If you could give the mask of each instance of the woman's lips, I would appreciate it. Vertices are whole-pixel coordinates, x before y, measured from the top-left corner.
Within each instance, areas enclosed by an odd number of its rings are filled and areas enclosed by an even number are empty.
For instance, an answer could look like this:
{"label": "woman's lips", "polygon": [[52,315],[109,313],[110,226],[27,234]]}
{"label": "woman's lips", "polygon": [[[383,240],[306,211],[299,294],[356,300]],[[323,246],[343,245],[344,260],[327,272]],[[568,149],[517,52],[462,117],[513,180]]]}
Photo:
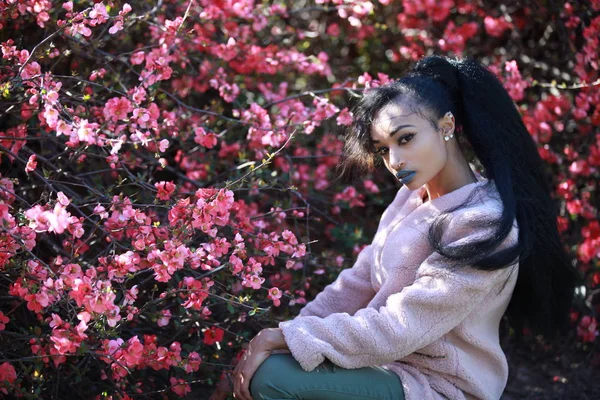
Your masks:
{"label": "woman's lips", "polygon": [[415,171],[401,171],[396,174],[396,176],[400,181],[402,183],[406,185],[407,184],[413,179],[416,173]]}

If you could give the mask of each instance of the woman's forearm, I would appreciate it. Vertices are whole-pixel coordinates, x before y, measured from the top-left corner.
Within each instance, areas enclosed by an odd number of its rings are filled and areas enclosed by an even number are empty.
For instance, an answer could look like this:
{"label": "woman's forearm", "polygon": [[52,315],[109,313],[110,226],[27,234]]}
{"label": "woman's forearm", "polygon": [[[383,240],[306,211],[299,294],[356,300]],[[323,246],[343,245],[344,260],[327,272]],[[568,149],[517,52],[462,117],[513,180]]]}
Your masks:
{"label": "woman's forearm", "polygon": [[266,346],[272,350],[290,349],[289,348],[286,342],[283,334],[281,328],[268,328],[263,330],[258,334],[264,335],[264,339]]}

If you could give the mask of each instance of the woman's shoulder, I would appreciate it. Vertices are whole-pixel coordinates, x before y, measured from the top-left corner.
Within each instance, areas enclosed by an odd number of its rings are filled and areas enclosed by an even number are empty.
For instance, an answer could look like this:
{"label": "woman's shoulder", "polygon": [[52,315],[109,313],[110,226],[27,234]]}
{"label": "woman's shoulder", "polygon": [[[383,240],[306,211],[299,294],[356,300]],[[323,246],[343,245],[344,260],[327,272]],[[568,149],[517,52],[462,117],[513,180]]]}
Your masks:
{"label": "woman's shoulder", "polygon": [[455,210],[448,212],[455,217],[467,220],[478,220],[482,218],[497,218],[502,212],[504,207],[500,196],[493,181],[488,181],[476,186],[467,198],[461,207]]}
{"label": "woman's shoulder", "polygon": [[394,198],[390,204],[386,208],[382,214],[380,220],[380,224],[385,224],[387,221],[395,218],[400,210],[404,208],[408,203],[413,202],[415,198],[414,191],[410,191],[407,187],[403,186],[396,193]]}
{"label": "woman's shoulder", "polygon": [[[493,232],[498,228],[504,209],[504,205],[493,181],[489,181],[491,183],[480,186],[480,190],[474,192],[472,198],[461,207],[448,213],[447,227],[445,231],[454,238],[462,238],[471,237],[486,236]],[[516,216],[513,220],[513,228],[506,240],[511,243],[516,241],[518,237],[518,226]]]}

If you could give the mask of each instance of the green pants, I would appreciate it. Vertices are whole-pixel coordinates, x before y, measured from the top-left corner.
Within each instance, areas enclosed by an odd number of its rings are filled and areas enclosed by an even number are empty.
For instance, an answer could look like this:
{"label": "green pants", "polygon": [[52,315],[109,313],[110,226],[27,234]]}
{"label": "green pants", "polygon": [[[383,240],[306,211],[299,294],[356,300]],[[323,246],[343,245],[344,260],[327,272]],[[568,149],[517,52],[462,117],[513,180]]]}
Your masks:
{"label": "green pants", "polygon": [[335,365],[327,360],[312,371],[308,372],[304,371],[296,360],[289,354],[273,354],[261,364],[250,382],[250,389],[253,400],[266,399],[270,400],[285,399],[312,400],[372,399],[381,400],[404,400],[404,394],[399,377],[392,372],[379,367],[368,367],[357,369],[345,369]]}

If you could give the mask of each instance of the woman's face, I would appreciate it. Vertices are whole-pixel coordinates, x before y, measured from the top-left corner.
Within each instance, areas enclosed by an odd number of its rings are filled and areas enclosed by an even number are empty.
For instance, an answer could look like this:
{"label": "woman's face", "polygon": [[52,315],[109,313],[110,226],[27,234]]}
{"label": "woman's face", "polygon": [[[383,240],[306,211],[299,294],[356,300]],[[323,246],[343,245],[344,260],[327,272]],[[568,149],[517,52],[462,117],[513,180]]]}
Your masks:
{"label": "woman's face", "polygon": [[447,163],[448,155],[447,147],[442,132],[434,127],[431,122],[420,115],[412,111],[410,107],[394,102],[386,104],[376,115],[371,128],[371,136],[376,151],[383,159],[387,169],[412,191],[436,179]]}

